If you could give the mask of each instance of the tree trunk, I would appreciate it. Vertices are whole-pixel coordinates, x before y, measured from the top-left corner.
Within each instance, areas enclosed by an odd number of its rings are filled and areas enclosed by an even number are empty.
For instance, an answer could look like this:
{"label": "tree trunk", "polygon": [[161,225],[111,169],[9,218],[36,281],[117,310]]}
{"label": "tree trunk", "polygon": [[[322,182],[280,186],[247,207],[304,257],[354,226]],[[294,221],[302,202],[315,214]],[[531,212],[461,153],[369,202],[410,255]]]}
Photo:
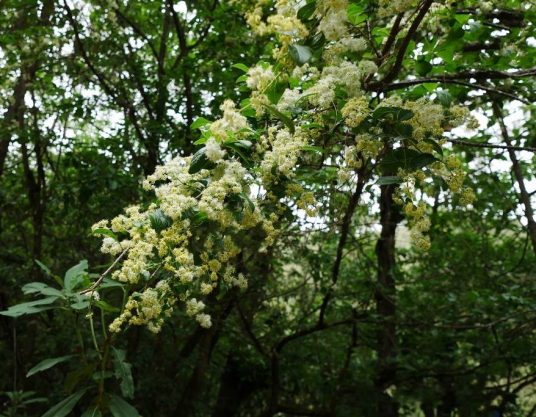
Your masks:
{"label": "tree trunk", "polygon": [[381,234],[376,246],[376,251],[378,266],[378,279],[375,294],[377,313],[381,322],[377,334],[377,350],[378,354],[376,379],[375,383],[376,401],[378,416],[387,417],[398,417],[398,404],[385,391],[394,382],[396,375],[396,325],[394,321],[396,312],[396,306],[395,299],[396,295],[395,280],[393,274],[395,263],[395,234],[397,226],[403,217],[399,212],[393,200],[394,185],[381,186],[380,208],[381,218]]}

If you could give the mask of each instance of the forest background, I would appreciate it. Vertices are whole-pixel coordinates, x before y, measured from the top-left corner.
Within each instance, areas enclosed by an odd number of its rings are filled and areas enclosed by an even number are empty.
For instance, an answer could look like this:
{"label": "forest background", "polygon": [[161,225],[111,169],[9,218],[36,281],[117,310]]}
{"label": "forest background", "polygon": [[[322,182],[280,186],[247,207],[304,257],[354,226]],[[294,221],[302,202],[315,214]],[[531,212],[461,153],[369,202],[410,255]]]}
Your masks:
{"label": "forest background", "polygon": [[536,226],[533,216],[535,131],[535,2],[512,1],[277,1],[107,1],[1,0],[0,5],[0,221],[0,416],[383,416],[531,416],[536,414],[535,264]]}

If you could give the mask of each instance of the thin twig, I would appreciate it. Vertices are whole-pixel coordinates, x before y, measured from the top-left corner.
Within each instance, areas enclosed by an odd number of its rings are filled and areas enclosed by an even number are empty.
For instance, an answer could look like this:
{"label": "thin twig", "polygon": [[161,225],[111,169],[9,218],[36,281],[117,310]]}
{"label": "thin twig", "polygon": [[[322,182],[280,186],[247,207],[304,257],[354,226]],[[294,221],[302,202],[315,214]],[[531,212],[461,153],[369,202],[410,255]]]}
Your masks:
{"label": "thin twig", "polygon": [[99,278],[91,287],[87,289],[80,292],[81,293],[78,294],[83,295],[90,292],[94,290],[100,285],[103,280],[115,267],[124,255],[127,253],[128,249],[126,249],[126,250],[122,252],[114,262]]}
{"label": "thin twig", "polygon": [[536,152],[536,148],[528,147],[516,146],[500,145],[496,145],[484,143],[478,143],[465,141],[454,139],[447,139],[447,141],[457,145],[466,146],[485,148],[505,149],[512,150],[523,151]]}

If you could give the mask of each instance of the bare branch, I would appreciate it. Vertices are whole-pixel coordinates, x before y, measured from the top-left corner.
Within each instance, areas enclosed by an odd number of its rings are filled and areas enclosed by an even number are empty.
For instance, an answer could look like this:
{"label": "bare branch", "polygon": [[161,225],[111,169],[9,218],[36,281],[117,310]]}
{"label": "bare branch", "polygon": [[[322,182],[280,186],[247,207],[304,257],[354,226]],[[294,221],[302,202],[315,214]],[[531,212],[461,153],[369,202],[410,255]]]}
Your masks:
{"label": "bare branch", "polygon": [[80,292],[81,293],[78,294],[83,295],[90,292],[95,290],[102,282],[107,275],[112,271],[119,262],[124,255],[128,252],[128,248],[126,250],[122,252],[109,268],[105,271],[93,285],[89,288]]}
{"label": "bare branch", "polygon": [[480,143],[464,141],[455,139],[447,139],[447,141],[457,145],[466,146],[485,148],[502,149],[522,151],[536,152],[536,148],[529,147],[502,145],[497,145],[484,143]]}

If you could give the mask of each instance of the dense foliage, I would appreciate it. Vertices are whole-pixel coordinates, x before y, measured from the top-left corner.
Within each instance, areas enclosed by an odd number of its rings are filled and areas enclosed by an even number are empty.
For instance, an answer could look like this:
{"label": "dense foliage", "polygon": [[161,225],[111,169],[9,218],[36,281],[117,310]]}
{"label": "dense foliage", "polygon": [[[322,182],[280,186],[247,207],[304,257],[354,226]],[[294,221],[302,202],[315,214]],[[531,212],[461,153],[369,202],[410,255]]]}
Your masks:
{"label": "dense foliage", "polygon": [[524,416],[536,414],[536,342],[534,338],[536,229],[533,212],[534,121],[535,3],[515,1],[474,2],[313,0],[187,1],[105,1],[5,0],[0,11],[0,243],[0,351],[6,359],[1,363],[2,416],[273,416]]}

